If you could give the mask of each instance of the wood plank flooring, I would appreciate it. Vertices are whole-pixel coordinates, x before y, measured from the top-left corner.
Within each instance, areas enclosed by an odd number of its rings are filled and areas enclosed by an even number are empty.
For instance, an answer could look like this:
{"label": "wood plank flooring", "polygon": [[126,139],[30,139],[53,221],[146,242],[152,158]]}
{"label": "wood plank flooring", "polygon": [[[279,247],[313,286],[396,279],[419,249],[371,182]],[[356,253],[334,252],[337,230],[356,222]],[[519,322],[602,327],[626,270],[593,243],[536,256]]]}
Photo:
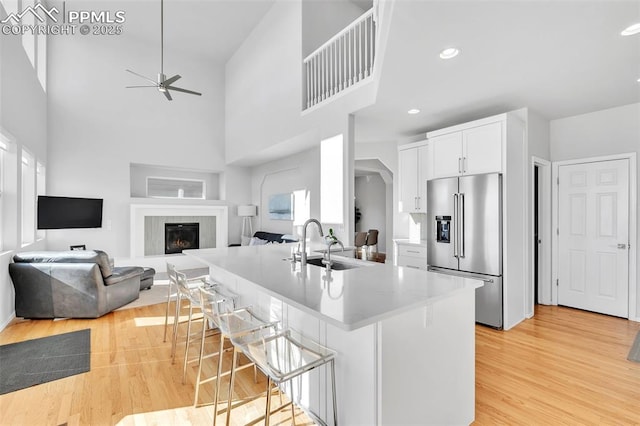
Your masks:
{"label": "wood plank flooring", "polygon": [[[536,316],[505,333],[480,326],[476,328],[476,425],[510,424],[640,424],[640,363],[627,362],[626,357],[640,324],[621,319],[566,308],[541,306],[537,308]],[[87,328],[92,330],[91,372],[85,373],[0,396],[0,425],[133,425],[212,424],[212,385],[202,388],[199,407],[193,407],[194,386],[197,369],[194,363],[189,366],[186,384],[181,384],[182,354],[171,365],[169,342],[163,344],[164,305],[154,305],[114,312],[96,320],[15,321],[0,334],[0,344],[9,343]],[[265,398],[259,397],[233,409],[232,425],[245,424],[262,415]],[[236,398],[246,398],[264,391],[265,381],[263,376],[254,385],[252,368],[239,373]],[[290,424],[291,411],[286,408],[271,424]],[[296,410],[296,424],[312,424],[301,410]],[[210,360],[205,365],[209,374],[214,363]],[[276,405],[280,399],[275,395],[273,400]],[[11,368],[0,363],[0,368]]]}

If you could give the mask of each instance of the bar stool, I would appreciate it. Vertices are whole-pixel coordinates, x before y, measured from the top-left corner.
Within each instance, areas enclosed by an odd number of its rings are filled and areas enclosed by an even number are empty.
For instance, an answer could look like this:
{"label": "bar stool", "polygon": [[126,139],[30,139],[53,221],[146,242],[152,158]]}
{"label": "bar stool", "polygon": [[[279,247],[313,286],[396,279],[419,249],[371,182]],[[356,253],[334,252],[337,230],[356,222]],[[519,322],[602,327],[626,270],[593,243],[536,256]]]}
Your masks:
{"label": "bar stool", "polygon": [[217,312],[213,309],[213,305],[227,304],[227,306],[217,311],[221,311],[233,310],[235,306],[236,295],[223,288],[222,284],[215,287],[207,286],[200,286],[198,289],[204,322],[202,329],[200,350],[199,355],[199,365],[196,382],[194,401],[194,406],[197,406],[200,388],[200,386],[218,378],[216,374],[206,379],[202,380],[203,368],[203,360],[217,356],[220,356],[220,352],[216,352],[205,355],[205,343],[207,324],[209,324],[213,327],[217,327]]}
{"label": "bar stool", "polygon": [[[233,345],[243,352],[268,378],[267,389],[267,398],[265,412],[265,426],[268,426],[271,412],[271,390],[272,384],[279,386],[284,382],[291,382],[295,378],[309,371],[326,364],[330,364],[330,371],[332,386],[333,420],[334,426],[338,424],[337,417],[335,379],[335,352],[313,341],[290,329],[286,329],[271,335],[259,336],[253,340],[250,336],[244,336],[243,340],[232,339]],[[229,395],[233,392],[234,371],[231,377]],[[293,404],[293,386],[291,386],[291,404]],[[227,414],[227,425],[229,424],[230,412],[228,409]],[[285,404],[273,412],[278,411],[288,405]],[[325,423],[318,419],[323,425]]]}
{"label": "bar stool", "polygon": [[[166,342],[167,337],[168,321],[171,300],[174,295],[174,291],[177,298],[177,284],[175,274],[176,270],[175,265],[168,263],[166,265],[166,269],[169,281],[167,293],[165,316],[164,333],[163,342]],[[208,282],[208,277],[204,276],[192,278],[187,278],[188,286],[195,288]],[[172,358],[174,357],[175,351],[175,342],[172,346]],[[175,333],[175,324],[174,322],[173,332]]]}
{"label": "bar stool", "polygon": [[[187,300],[188,306],[187,329],[185,339],[185,346],[183,364],[183,372],[182,383],[184,384],[186,380],[186,372],[188,363],[201,361],[198,356],[190,360],[188,357],[189,348],[193,337],[201,333],[191,333],[191,327],[194,316],[193,312],[194,308],[198,309],[202,311],[202,307],[198,287],[190,287],[185,274],[181,272],[175,271],[177,287],[176,316],[174,322],[174,343],[177,339],[177,329],[178,319],[182,302]],[[218,293],[212,292],[211,297],[217,297],[216,304],[226,299]],[[212,289],[218,287],[218,283],[207,283],[205,286]],[[203,325],[202,323],[203,330],[207,329],[207,323],[202,316]],[[175,350],[173,355],[175,358]]]}
{"label": "bar stool", "polygon": [[[224,352],[224,345],[225,339],[229,339],[231,343],[236,342],[241,343],[245,342],[245,337],[261,330],[270,329],[275,329],[279,321],[265,321],[258,317],[250,307],[229,310],[228,304],[220,303],[213,303],[209,302],[208,305],[211,309],[205,309],[205,312],[211,312],[213,320],[220,332],[220,341],[218,353],[218,362],[216,378],[216,387],[214,400],[213,425],[216,424],[220,390],[220,379],[222,376],[222,355]],[[235,375],[237,360],[237,348],[235,344],[233,346],[233,359],[230,371],[231,376],[230,380],[231,384]],[[204,298],[209,299],[216,299],[211,294],[211,289],[201,287],[200,291]],[[229,419],[228,413],[232,402],[232,394],[229,394],[227,412],[227,426]],[[253,364],[248,364],[242,368],[253,365]]]}

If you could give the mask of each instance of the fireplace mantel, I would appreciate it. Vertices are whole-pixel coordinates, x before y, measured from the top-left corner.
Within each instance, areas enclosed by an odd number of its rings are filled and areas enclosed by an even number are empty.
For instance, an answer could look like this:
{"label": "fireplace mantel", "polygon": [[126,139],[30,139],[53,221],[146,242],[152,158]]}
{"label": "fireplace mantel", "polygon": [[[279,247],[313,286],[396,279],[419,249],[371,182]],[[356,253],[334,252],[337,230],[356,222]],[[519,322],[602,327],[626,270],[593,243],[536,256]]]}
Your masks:
{"label": "fireplace mantel", "polygon": [[212,216],[216,217],[216,247],[226,247],[228,244],[228,207],[225,205],[200,203],[196,204],[160,203],[155,203],[153,201],[144,203],[132,202],[130,206],[130,221],[131,231],[130,254],[131,258],[143,258],[145,255],[145,217],[152,216]]}

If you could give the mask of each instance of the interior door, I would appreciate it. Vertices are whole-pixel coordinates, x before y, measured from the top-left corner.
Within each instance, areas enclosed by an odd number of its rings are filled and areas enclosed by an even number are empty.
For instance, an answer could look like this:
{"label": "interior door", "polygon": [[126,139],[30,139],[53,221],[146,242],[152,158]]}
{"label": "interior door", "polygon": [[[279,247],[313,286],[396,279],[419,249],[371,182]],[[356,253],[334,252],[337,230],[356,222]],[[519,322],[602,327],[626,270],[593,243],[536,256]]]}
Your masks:
{"label": "interior door", "polygon": [[627,159],[559,166],[559,229],[558,304],[628,318],[629,262],[629,163]]}

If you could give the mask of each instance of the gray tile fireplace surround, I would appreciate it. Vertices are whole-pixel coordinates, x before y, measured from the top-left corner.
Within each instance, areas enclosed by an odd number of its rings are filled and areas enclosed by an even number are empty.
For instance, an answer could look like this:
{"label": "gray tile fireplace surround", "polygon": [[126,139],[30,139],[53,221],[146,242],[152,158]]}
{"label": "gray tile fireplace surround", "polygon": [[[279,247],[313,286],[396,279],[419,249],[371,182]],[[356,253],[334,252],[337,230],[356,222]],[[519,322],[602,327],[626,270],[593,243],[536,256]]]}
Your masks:
{"label": "gray tile fireplace surround", "polygon": [[144,256],[165,255],[164,247],[165,241],[165,223],[199,223],[199,240],[200,248],[216,248],[216,216],[144,216]]}

